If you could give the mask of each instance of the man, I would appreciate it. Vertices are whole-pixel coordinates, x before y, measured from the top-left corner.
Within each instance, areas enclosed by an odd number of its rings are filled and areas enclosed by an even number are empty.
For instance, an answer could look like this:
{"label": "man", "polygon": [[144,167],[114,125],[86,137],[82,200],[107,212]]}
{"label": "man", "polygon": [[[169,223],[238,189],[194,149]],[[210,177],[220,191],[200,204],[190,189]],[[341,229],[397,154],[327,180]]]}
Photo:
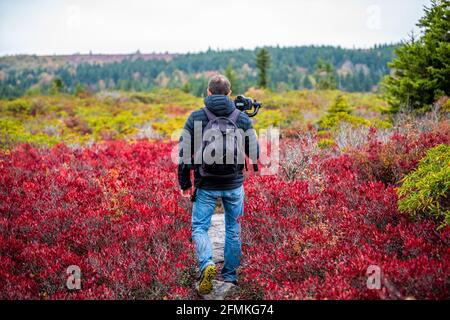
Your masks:
{"label": "man", "polygon": [[[221,271],[224,281],[237,285],[237,278],[236,269],[240,266],[241,251],[240,224],[238,220],[243,214],[244,203],[243,174],[244,165],[239,165],[236,175],[232,177],[222,178],[202,176],[199,164],[181,159],[178,168],[178,178],[181,189],[182,197],[189,197],[193,200],[192,225],[192,238],[195,244],[197,257],[201,274],[199,285],[199,294],[209,294],[213,288],[212,281],[216,275],[216,268],[212,258],[212,248],[208,233],[217,198],[222,198],[225,215],[225,226],[226,232],[224,254],[224,265]],[[192,160],[196,153],[194,140],[200,133],[200,138],[211,117],[210,111],[215,117],[236,117],[235,126],[244,131],[245,154],[255,163],[259,155],[259,148],[255,131],[253,128],[251,120],[245,112],[236,111],[234,103],[230,98],[232,90],[229,80],[220,74],[210,78],[208,85],[207,96],[204,100],[206,110],[200,109],[193,112],[189,117],[184,127],[184,133],[180,141],[180,158]],[[189,171],[194,168],[194,178],[195,190],[193,190]],[[202,133],[194,132],[194,128],[198,128],[201,123]],[[183,152],[191,151],[190,157],[183,157]]]}

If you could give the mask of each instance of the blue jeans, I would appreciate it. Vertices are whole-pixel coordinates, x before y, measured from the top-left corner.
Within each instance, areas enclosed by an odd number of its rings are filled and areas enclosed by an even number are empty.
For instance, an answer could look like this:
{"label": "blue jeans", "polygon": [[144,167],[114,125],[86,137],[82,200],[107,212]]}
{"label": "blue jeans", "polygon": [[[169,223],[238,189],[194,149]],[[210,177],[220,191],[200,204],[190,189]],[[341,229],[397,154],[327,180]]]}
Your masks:
{"label": "blue jeans", "polygon": [[216,199],[221,197],[225,213],[225,227],[226,231],[224,253],[224,265],[221,272],[225,281],[236,281],[236,270],[240,264],[241,253],[240,225],[237,219],[243,215],[244,195],[244,189],[242,185],[241,187],[229,190],[207,190],[199,188],[196,195],[196,200],[193,205],[192,222],[192,238],[195,243],[196,253],[201,272],[209,265],[214,265],[212,257],[212,248],[208,233],[211,223],[211,217],[214,212],[216,204]]}

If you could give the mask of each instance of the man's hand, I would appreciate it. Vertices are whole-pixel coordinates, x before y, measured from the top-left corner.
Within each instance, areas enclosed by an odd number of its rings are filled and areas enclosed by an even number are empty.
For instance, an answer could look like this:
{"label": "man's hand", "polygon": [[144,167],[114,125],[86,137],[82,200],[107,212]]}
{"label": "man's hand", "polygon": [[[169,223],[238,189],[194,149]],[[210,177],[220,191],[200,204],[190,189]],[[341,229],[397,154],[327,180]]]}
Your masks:
{"label": "man's hand", "polygon": [[193,189],[191,188],[185,190],[181,190],[181,195],[186,198],[190,198],[191,197],[193,193]]}

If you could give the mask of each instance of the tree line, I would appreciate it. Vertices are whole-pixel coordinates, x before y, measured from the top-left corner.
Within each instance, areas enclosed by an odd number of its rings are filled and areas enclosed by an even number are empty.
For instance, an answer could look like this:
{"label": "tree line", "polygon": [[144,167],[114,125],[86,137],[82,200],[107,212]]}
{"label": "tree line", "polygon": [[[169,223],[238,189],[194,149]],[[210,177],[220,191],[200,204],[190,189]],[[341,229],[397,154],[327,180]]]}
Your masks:
{"label": "tree line", "polygon": [[[175,56],[172,60],[154,60],[146,61],[138,59],[99,64],[86,63],[74,64],[68,63],[56,68],[43,67],[14,69],[3,64],[0,58],[0,71],[3,75],[0,79],[0,97],[15,97],[30,92],[48,93],[53,85],[50,79],[59,79],[68,93],[80,90],[98,91],[103,89],[141,91],[159,87],[179,88],[198,96],[203,96],[210,72],[222,72],[234,79],[234,93],[245,92],[249,87],[261,85],[258,78],[258,65],[262,62],[256,58],[261,48],[253,50],[240,49],[236,50],[210,50],[200,53],[189,53]],[[326,46],[268,47],[263,49],[270,61],[270,67],[265,75],[266,81],[263,85],[275,91],[281,91],[295,89],[311,89],[323,86],[324,75],[333,79],[331,86],[349,92],[375,90],[381,79],[391,71],[386,64],[394,58],[395,45],[381,45],[368,49],[347,49],[339,47]]]}

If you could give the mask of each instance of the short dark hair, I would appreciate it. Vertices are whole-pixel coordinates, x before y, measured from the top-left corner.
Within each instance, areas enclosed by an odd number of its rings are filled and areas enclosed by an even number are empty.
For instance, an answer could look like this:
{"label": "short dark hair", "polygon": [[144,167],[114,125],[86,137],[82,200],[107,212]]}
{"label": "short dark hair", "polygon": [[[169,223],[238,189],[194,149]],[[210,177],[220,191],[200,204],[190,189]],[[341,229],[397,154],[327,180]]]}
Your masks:
{"label": "short dark hair", "polygon": [[224,76],[220,74],[214,76],[209,80],[208,84],[208,88],[212,95],[213,94],[224,95],[228,95],[231,89],[231,85],[229,80]]}

